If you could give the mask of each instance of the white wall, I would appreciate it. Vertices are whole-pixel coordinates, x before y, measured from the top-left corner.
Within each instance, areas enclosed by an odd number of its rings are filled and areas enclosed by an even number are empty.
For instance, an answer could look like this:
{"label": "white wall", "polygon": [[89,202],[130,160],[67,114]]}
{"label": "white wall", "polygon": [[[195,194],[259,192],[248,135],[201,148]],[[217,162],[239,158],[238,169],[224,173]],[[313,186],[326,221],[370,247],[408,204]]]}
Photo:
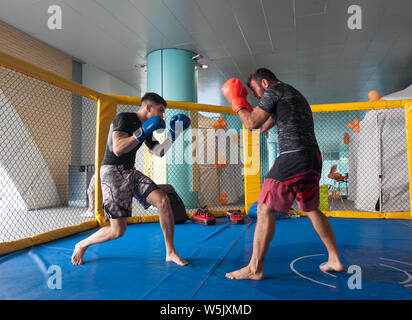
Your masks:
{"label": "white wall", "polygon": [[[139,97],[140,95],[140,90],[129,85],[101,70],[93,66],[87,64],[83,64],[82,73],[82,85],[89,88],[105,94],[109,94]],[[96,108],[95,104],[87,103],[84,99],[83,103],[82,114],[82,127],[81,160],[81,164],[94,164],[94,152],[96,120]]]}
{"label": "white wall", "polygon": [[[40,151],[36,143],[27,129],[19,114],[14,107],[9,101],[0,88],[0,138],[0,171],[1,191],[0,195],[3,199],[3,210],[8,206],[19,208],[23,207],[23,201],[27,210],[37,209],[51,207],[60,205],[61,201],[54,181],[50,173],[49,168]],[[5,189],[9,189],[8,193]]]}
{"label": "white wall", "polygon": [[82,75],[82,85],[89,88],[105,94],[111,94],[129,96],[133,96],[137,97],[140,96],[140,90],[129,85],[105,72],[95,67],[88,64],[83,64]]}
{"label": "white wall", "polygon": [[125,96],[139,97],[140,95],[140,90],[129,85],[123,82],[118,79],[111,76],[110,77],[110,93],[113,94]]}

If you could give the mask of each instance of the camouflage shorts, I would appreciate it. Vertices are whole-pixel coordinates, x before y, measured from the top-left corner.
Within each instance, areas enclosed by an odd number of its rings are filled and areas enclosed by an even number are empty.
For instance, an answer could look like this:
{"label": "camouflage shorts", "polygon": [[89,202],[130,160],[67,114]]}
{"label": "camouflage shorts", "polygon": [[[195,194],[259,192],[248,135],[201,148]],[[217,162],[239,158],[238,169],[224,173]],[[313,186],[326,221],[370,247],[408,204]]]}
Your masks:
{"label": "camouflage shorts", "polygon": [[151,206],[146,201],[147,196],[153,191],[159,188],[152,180],[134,168],[127,169],[122,165],[103,165],[100,170],[100,174],[103,198],[103,204],[106,220],[124,217],[130,217],[132,214],[132,201],[134,196],[142,206],[146,209]]}

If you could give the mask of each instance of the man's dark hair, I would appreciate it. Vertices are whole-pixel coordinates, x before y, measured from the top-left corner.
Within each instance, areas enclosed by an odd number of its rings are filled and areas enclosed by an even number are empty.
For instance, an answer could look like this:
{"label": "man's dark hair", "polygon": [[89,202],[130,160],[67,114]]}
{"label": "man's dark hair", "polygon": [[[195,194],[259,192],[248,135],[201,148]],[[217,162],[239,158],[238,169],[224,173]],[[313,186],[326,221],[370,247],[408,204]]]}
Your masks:
{"label": "man's dark hair", "polygon": [[166,101],[159,95],[153,92],[148,92],[142,97],[141,102],[143,105],[143,102],[150,102],[153,104],[158,105],[160,104],[166,107],[167,105]]}
{"label": "man's dark hair", "polygon": [[278,81],[278,80],[274,73],[268,69],[264,68],[258,68],[254,73],[250,75],[248,81],[247,80],[247,84],[250,88],[250,84],[252,80],[253,80],[259,83],[264,79],[268,80],[269,82],[273,82]]}

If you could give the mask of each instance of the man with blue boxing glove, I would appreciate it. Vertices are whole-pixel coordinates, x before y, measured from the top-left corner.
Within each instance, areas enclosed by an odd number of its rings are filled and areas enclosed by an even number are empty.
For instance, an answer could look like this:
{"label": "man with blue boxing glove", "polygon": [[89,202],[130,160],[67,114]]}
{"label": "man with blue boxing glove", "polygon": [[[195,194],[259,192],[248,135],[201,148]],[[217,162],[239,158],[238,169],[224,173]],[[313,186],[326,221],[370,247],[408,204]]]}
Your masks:
{"label": "man with blue boxing glove", "polygon": [[189,263],[178,255],[174,247],[174,216],[168,199],[161,189],[148,177],[134,168],[136,153],[143,143],[147,146],[154,155],[161,157],[167,152],[174,141],[178,138],[179,134],[190,126],[190,120],[187,116],[180,114],[173,116],[170,121],[170,127],[165,141],[161,145],[153,136],[154,131],[166,128],[163,116],[167,103],[163,98],[155,93],[147,93],[142,97],[141,108],[135,113],[121,113],[116,116],[111,124],[105,154],[100,171],[103,199],[103,204],[106,220],[110,220],[110,225],[102,228],[87,238],[76,244],[72,257],[72,264],[77,265],[83,264],[83,257],[87,249],[91,245],[117,239],[123,235],[127,227],[127,217],[132,216],[132,200],[134,196],[142,205],[146,209],[152,205],[158,209],[160,225],[164,235],[166,250],[166,261],[172,261],[179,265],[185,265]]}

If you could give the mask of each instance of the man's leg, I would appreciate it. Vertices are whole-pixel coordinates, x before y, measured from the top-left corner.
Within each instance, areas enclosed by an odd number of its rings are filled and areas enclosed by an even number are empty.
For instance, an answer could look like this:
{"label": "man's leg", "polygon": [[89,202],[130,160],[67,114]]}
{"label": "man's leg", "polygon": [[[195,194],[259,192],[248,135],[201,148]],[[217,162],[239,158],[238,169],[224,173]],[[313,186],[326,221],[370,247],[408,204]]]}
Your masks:
{"label": "man's leg", "polygon": [[340,272],[344,270],[344,267],[341,262],[339,256],[335,238],[331,225],[327,217],[318,209],[305,213],[310,219],[315,230],[326,247],[328,254],[328,261],[320,266],[321,270],[326,272],[331,271]]}
{"label": "man's leg", "polygon": [[149,194],[146,199],[147,203],[156,207],[159,211],[159,217],[160,225],[164,235],[166,250],[166,261],[170,261],[174,262],[179,265],[186,265],[189,263],[181,258],[177,253],[174,246],[174,217],[169,201],[165,195],[160,189],[156,189]]}
{"label": "man's leg", "polygon": [[89,246],[95,244],[117,239],[121,237],[124,233],[127,227],[127,218],[119,218],[115,219],[110,219],[110,226],[106,226],[101,228],[96,232],[87,238],[83,240],[76,244],[75,249],[72,256],[72,263],[75,265],[79,265],[83,264],[83,257],[85,252]]}
{"label": "man's leg", "polygon": [[226,277],[232,279],[242,279],[261,280],[264,278],[263,271],[264,260],[270,243],[273,238],[275,229],[275,223],[276,211],[259,202],[257,214],[258,215],[257,222],[254,234],[253,251],[251,259],[248,265],[245,267],[236,271],[226,274]]}

